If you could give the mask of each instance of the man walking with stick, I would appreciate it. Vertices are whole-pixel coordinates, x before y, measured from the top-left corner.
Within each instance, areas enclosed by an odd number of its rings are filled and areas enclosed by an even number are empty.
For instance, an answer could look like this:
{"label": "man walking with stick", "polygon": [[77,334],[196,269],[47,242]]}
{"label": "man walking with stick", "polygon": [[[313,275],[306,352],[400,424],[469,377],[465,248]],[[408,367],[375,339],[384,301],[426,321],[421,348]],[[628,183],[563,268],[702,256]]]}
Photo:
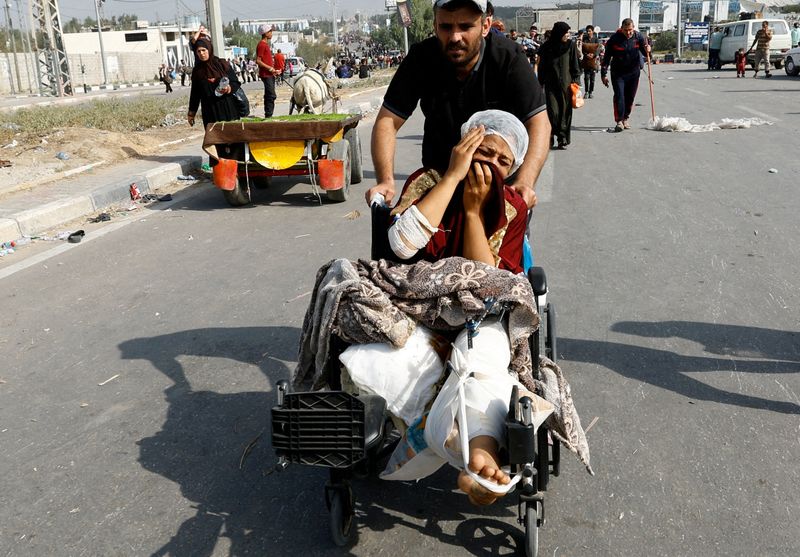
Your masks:
{"label": "man walking with stick", "polygon": [[650,47],[643,35],[635,30],[633,20],[628,17],[622,21],[621,28],[607,40],[605,53],[601,66],[601,78],[604,85],[609,86],[608,70],[611,69],[611,81],[614,93],[613,97],[615,125],[614,131],[619,132],[630,128],[629,120],[638,87],[643,57],[649,58]]}

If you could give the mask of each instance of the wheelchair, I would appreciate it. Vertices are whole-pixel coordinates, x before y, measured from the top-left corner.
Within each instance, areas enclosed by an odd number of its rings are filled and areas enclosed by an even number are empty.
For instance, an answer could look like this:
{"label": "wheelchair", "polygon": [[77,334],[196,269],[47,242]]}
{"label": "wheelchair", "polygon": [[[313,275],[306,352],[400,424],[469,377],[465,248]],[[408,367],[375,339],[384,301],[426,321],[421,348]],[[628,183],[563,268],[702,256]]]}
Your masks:
{"label": "wheelchair", "polygon": [[[326,372],[330,378],[330,391],[290,392],[288,381],[282,380],[277,383],[277,405],[272,408],[271,443],[278,458],[278,470],[285,469],[290,463],[328,468],[331,475],[324,488],[326,505],[330,513],[330,534],[336,546],[344,547],[353,543],[357,527],[355,521],[355,498],[351,484],[353,478],[378,473],[400,439],[386,411],[386,401],[378,395],[353,395],[341,390],[339,356],[347,346],[341,339],[333,336]],[[505,423],[505,439],[504,464],[510,465],[512,475],[521,472],[522,478],[514,489],[518,493],[517,519],[524,531],[525,553],[527,557],[537,557],[539,529],[545,524],[544,498],[550,475],[559,476],[560,466],[560,444],[549,432],[544,423],[535,431],[532,418],[532,400],[528,397],[519,397],[518,388],[514,386]],[[531,267],[527,272],[541,320],[539,328],[530,338],[532,361],[537,363],[541,354],[557,362],[556,317],[554,305],[546,300],[548,291],[545,271],[540,267]],[[387,235],[390,208],[377,204],[372,206],[372,259],[395,258],[389,247]]]}

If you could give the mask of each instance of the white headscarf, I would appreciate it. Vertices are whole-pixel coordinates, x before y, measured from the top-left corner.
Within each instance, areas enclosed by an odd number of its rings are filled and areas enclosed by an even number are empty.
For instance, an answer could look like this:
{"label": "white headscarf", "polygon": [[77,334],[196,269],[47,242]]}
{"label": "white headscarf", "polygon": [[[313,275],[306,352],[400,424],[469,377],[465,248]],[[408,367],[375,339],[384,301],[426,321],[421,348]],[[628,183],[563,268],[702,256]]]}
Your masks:
{"label": "white headscarf", "polygon": [[509,174],[513,174],[522,164],[528,148],[528,134],[526,129],[517,117],[505,111],[492,109],[474,113],[461,127],[462,138],[469,130],[481,125],[485,127],[485,135],[498,135],[507,143],[515,160]]}

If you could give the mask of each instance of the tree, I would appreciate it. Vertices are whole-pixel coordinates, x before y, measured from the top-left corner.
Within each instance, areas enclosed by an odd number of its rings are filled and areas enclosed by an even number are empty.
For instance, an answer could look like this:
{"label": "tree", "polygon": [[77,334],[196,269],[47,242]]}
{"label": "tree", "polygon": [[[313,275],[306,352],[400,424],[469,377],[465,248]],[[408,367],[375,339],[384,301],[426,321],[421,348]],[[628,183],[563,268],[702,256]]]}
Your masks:
{"label": "tree", "polygon": [[431,2],[427,0],[409,0],[410,6],[409,5],[412,21],[408,31],[409,44],[420,42],[433,34],[433,7]]}
{"label": "tree", "polygon": [[[412,22],[408,30],[408,37],[409,45],[419,42],[431,36],[434,30],[433,23],[433,10],[432,3],[428,0],[408,0]],[[388,48],[399,48],[404,44],[403,32],[398,13],[394,12],[391,16],[391,24],[389,28],[382,27],[372,32],[372,40]]]}
{"label": "tree", "polygon": [[81,31],[81,22],[77,18],[73,17],[64,24],[63,32],[67,33],[77,33]]}
{"label": "tree", "polygon": [[320,63],[325,64],[329,59],[335,55],[334,47],[328,43],[327,39],[322,39],[318,42],[304,41],[300,41],[297,46],[296,51],[296,55],[304,59],[307,67],[314,67]]}

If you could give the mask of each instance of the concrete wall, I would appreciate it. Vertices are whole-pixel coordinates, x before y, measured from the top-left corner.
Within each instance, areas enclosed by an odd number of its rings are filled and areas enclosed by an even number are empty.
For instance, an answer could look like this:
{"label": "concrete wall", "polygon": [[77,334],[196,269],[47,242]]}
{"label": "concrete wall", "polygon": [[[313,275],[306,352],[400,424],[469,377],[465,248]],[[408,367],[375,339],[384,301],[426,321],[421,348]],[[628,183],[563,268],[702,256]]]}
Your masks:
{"label": "concrete wall", "polygon": [[[156,77],[162,58],[160,52],[144,52],[110,51],[106,49],[106,56],[109,84],[124,83],[137,83],[158,81]],[[21,85],[17,80],[13,54],[6,55],[0,52],[0,95],[26,95],[39,93],[37,78],[30,56],[20,53],[16,55],[19,70]],[[103,73],[100,52],[82,54],[68,54],[73,86],[76,92],[82,91],[82,85],[99,85],[103,83]],[[81,64],[86,72],[81,74]]]}

